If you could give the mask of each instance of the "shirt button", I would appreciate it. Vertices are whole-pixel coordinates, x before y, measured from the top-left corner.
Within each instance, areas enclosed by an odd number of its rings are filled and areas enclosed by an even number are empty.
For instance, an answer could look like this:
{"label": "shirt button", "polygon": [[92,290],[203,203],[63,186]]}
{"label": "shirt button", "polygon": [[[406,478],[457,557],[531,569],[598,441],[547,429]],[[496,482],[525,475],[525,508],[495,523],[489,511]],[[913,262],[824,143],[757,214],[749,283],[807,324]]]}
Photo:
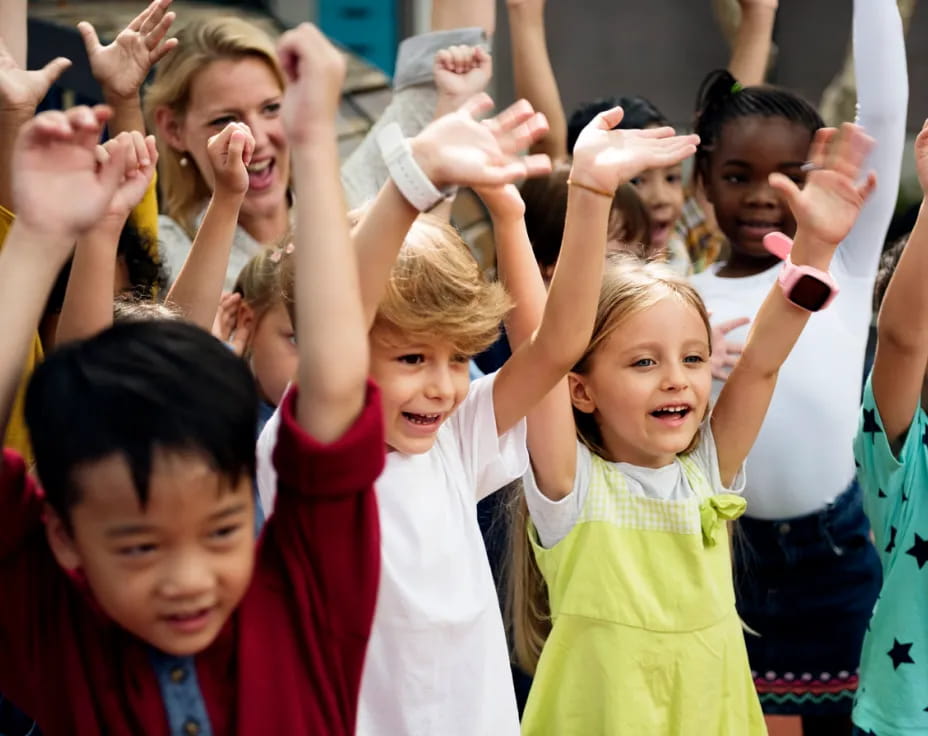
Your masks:
{"label": "shirt button", "polygon": [[183,682],[186,677],[186,672],[185,668],[177,666],[179,667],[172,668],[169,674],[171,681],[176,684]]}
{"label": "shirt button", "polygon": [[183,727],[184,733],[190,736],[197,736],[201,733],[201,728],[199,724],[194,718],[189,718],[184,722]]}

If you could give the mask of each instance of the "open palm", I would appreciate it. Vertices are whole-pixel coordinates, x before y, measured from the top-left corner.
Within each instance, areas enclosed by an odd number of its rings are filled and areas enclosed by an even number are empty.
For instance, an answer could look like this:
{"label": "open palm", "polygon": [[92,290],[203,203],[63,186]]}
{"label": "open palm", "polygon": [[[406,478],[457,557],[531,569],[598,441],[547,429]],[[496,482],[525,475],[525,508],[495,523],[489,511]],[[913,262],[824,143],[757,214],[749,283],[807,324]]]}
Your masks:
{"label": "open palm", "polygon": [[28,71],[20,68],[10,53],[4,42],[0,38],[0,109],[26,111],[30,116],[56,79],[70,66],[71,62],[63,57],[56,58],[40,70]]}
{"label": "open palm", "polygon": [[177,45],[177,39],[169,39],[162,42],[174,19],[174,14],[166,11],[172,0],[155,0],[146,9],[132,20],[128,26],[119,33],[113,42],[107,45],[102,45],[93,26],[84,20],[78,27],[84,42],[93,75],[99,82],[105,93],[122,97],[129,97],[136,94],[147,76],[151,67]]}
{"label": "open palm", "polygon": [[574,148],[573,171],[583,176],[585,183],[610,192],[647,169],[675,165],[694,153],[699,139],[694,135],[676,135],[672,128],[664,127],[635,130],[614,129],[621,121],[624,114],[621,108],[617,107],[599,114],[581,131]]}
{"label": "open palm", "polygon": [[860,182],[863,163],[874,142],[858,126],[844,123],[839,133],[830,128],[818,131],[810,150],[809,159],[814,168],[802,189],[793,181],[781,174],[771,174],[770,184],[784,195],[799,227],[808,234],[826,243],[839,244],[850,232],[866,200],[877,184],[872,173]]}

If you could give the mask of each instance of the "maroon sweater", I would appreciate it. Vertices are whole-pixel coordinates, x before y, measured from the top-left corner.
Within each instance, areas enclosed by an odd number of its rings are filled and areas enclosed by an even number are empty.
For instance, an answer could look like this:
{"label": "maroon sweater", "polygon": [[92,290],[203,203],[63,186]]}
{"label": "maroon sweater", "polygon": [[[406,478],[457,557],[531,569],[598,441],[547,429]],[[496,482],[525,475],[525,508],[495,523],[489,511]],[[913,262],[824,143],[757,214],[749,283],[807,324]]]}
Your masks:
{"label": "maroon sweater", "polygon": [[[339,441],[323,446],[303,432],[294,418],[296,391],[289,392],[282,405],[280,434],[274,460],[280,478],[276,509],[266,525],[257,554],[254,577],[239,607],[210,647],[196,656],[197,676],[215,734],[353,735],[363,661],[375,608],[380,563],[378,515],[373,486],[384,464],[384,442],[378,392],[370,385],[363,413]],[[16,453],[5,450],[0,471],[0,691],[36,720],[47,736],[136,736],[168,733],[168,722],[146,645],[113,623],[56,563],[47,545],[41,515],[41,492]]]}

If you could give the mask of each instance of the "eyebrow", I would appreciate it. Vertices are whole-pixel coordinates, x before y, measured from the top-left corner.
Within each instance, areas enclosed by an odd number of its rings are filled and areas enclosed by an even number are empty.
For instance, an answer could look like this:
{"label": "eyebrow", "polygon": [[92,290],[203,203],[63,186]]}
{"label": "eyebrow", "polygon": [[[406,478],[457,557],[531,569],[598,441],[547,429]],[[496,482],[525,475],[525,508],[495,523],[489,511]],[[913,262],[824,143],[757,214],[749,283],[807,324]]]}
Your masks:
{"label": "eyebrow", "polygon": [[[752,165],[748,162],[737,159],[732,159],[724,162],[724,165],[740,166],[747,168],[752,168]],[[794,162],[786,162],[779,164],[778,168],[782,169],[791,168],[797,168],[801,167],[806,163],[803,161],[798,161]]]}
{"label": "eyebrow", "polygon": [[[138,535],[154,533],[156,529],[153,525],[147,524],[127,524],[113,527],[107,530],[105,534],[107,538],[113,538],[113,539]],[[247,503],[241,503],[221,510],[211,515],[208,520],[210,522],[217,522],[247,511]]]}

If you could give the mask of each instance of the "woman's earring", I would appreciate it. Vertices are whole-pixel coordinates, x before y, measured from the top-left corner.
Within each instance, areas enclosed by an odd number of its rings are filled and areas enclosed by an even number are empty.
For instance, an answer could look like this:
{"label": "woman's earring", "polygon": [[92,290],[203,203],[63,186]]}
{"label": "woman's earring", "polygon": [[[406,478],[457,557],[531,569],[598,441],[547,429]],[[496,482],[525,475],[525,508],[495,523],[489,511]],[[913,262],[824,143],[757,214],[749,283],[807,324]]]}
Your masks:
{"label": "woman's earring", "polygon": [[182,154],[179,160],[179,163],[181,167],[186,167],[188,164],[188,160],[186,154]]}

